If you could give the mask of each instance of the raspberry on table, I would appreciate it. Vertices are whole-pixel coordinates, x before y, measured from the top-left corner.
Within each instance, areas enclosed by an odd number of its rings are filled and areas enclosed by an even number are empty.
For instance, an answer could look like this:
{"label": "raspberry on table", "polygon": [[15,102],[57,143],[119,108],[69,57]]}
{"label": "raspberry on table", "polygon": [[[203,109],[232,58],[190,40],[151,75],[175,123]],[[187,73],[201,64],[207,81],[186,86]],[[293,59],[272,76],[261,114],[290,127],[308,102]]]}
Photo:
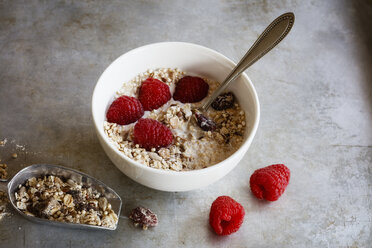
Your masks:
{"label": "raspberry on table", "polygon": [[239,229],[243,222],[245,213],[243,206],[230,197],[228,196],[220,196],[213,202],[210,211],[209,222],[214,231],[219,235],[229,235],[235,232]]}
{"label": "raspberry on table", "polygon": [[276,201],[284,192],[289,182],[290,176],[290,170],[283,164],[275,164],[257,170],[251,175],[250,180],[250,187],[253,194],[259,199],[264,199],[270,201]]}
{"label": "raspberry on table", "polygon": [[173,134],[169,128],[158,121],[153,119],[140,119],[136,124],[134,128],[133,140],[135,144],[139,144],[139,145],[147,150],[151,150],[152,148],[156,148],[166,147],[172,143],[173,139]]}
{"label": "raspberry on table", "polygon": [[177,81],[175,92],[172,99],[177,100],[183,103],[193,103],[201,101],[204,98],[208,95],[209,85],[202,78],[198,77],[188,76],[186,76]]}
{"label": "raspberry on table", "polygon": [[139,100],[142,104],[145,111],[149,110],[150,111],[154,109],[157,109],[169,101],[171,97],[169,86],[161,81],[153,78],[147,78],[142,84],[139,91]]}
{"label": "raspberry on table", "polygon": [[132,123],[136,121],[143,116],[144,112],[144,110],[140,101],[133,97],[126,96],[122,96],[113,101],[113,102],[110,106],[106,114],[107,121],[112,123],[116,123],[120,125],[126,125]]}

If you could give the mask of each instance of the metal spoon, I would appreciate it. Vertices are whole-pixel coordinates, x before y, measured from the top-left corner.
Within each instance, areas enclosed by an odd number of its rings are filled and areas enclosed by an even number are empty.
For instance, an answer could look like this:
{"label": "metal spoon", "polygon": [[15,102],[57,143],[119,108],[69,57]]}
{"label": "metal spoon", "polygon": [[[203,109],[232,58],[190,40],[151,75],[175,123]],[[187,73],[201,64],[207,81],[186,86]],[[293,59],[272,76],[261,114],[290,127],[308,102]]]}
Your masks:
{"label": "metal spoon", "polygon": [[120,196],[113,190],[98,180],[90,176],[78,171],[60,166],[47,164],[36,164],[27,167],[18,172],[8,183],[5,179],[0,179],[0,189],[7,192],[11,204],[16,211],[24,217],[32,221],[43,224],[44,223],[52,225],[59,226],[83,229],[95,229],[116,230],[117,224],[113,228],[83,224],[60,222],[31,216],[27,215],[17,208],[15,196],[15,192],[18,190],[18,186],[25,183],[29,179],[33,177],[37,178],[46,175],[52,175],[71,179],[78,183],[91,187],[106,197],[113,210],[119,217],[122,203]]}
{"label": "metal spoon", "polygon": [[205,116],[201,113],[205,113],[216,98],[226,89],[229,84],[233,81],[243,72],[250,66],[262,57],[283,40],[285,36],[289,33],[294,23],[295,18],[294,13],[290,12],[282,15],[275,19],[264,31],[258,38],[252,46],[245,55],[217,89],[213,93],[207,100],[199,109],[195,110],[195,116],[198,123],[200,127],[204,130],[212,130],[215,128],[215,124]]}

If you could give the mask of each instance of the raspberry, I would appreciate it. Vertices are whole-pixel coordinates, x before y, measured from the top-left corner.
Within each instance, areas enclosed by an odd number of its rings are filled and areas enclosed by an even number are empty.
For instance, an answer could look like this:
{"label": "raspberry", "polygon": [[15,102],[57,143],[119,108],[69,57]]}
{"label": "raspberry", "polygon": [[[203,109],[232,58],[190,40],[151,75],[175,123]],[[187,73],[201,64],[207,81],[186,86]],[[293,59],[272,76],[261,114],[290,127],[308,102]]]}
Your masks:
{"label": "raspberry", "polygon": [[136,121],[143,116],[144,112],[142,105],[136,98],[127,96],[122,96],[118,98],[110,105],[110,106],[106,114],[107,120],[109,122],[116,123],[122,125],[126,125],[132,123]]}
{"label": "raspberry", "polygon": [[230,197],[228,196],[219,196],[213,203],[211,207],[209,221],[211,226],[218,235],[229,235],[235,232],[239,229],[243,222],[245,213],[243,206]]}
{"label": "raspberry", "polygon": [[209,85],[202,79],[198,77],[186,76],[182,78],[177,82],[175,92],[173,96],[174,100],[177,100],[183,103],[192,103],[201,101],[201,100],[207,96],[209,88]]}
{"label": "raspberry", "polygon": [[157,121],[152,119],[140,119],[136,124],[134,128],[134,135],[133,139],[134,143],[139,145],[147,150],[151,150],[151,148],[156,148],[165,147],[171,144],[173,140],[173,135],[169,128]]}
{"label": "raspberry", "polygon": [[290,176],[290,170],[283,164],[275,164],[257,170],[251,175],[250,180],[250,187],[253,194],[259,199],[265,199],[269,201],[276,201],[283,193],[289,182]]}
{"label": "raspberry", "polygon": [[154,109],[156,109],[160,107],[170,100],[171,96],[170,90],[168,85],[156,79],[152,78],[147,78],[142,84],[140,88],[139,95],[139,101],[142,103],[144,110],[148,110],[150,111]]}

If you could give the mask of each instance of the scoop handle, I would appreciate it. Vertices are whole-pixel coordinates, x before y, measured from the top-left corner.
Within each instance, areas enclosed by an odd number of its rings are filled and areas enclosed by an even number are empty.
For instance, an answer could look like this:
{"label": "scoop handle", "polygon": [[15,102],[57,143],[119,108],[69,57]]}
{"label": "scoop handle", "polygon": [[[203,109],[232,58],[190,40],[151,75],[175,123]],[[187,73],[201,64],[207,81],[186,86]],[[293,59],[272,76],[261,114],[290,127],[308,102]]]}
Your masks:
{"label": "scoop handle", "polygon": [[225,90],[228,85],[250,66],[262,57],[278,44],[288,34],[292,27],[294,23],[295,17],[291,11],[280,16],[273,21],[264,31],[258,38],[249,50],[227,77],[220,86],[216,89],[207,102],[202,105],[201,110],[206,111],[210,106],[213,101]]}

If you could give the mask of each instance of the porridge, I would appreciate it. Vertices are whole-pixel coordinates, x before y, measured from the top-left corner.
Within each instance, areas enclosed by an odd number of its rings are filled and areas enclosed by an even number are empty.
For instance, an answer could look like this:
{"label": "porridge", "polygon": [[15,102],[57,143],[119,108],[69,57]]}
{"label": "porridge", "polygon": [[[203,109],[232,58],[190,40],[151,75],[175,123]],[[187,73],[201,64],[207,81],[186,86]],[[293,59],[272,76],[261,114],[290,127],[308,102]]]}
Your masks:
{"label": "porridge", "polygon": [[[183,171],[206,168],[225,159],[235,152],[241,145],[244,139],[245,125],[246,127],[245,113],[236,102],[232,93],[221,94],[212,105],[207,114],[215,123],[214,128],[202,128],[194,117],[193,110],[201,106],[204,100],[219,86],[218,82],[205,78],[192,77],[177,69],[163,69],[149,70],[136,76],[133,80],[125,83],[120,90],[116,92],[115,99],[108,111],[107,117],[115,116],[110,111],[119,98],[127,98],[127,101],[133,101],[138,98],[145,104],[142,113],[140,103],[133,103],[133,109],[139,109],[137,119],[128,124],[121,124],[115,123],[107,118],[104,124],[104,131],[116,147],[128,157],[149,167],[168,170]],[[142,128],[136,134],[136,129],[140,124],[152,125],[148,120],[146,124],[143,119],[155,120],[163,125],[165,129],[170,130],[167,134],[159,137],[167,137],[163,140],[171,140],[163,145],[155,147],[144,145],[139,138],[146,137]],[[142,100],[144,94],[142,93],[145,83],[154,80],[162,82],[161,87],[166,84],[170,91],[163,93],[154,100],[165,98],[153,109],[147,106],[147,102]],[[180,85],[187,79],[191,82],[188,84]],[[193,84],[193,88],[186,88]],[[188,98],[192,101],[187,102]]]}

